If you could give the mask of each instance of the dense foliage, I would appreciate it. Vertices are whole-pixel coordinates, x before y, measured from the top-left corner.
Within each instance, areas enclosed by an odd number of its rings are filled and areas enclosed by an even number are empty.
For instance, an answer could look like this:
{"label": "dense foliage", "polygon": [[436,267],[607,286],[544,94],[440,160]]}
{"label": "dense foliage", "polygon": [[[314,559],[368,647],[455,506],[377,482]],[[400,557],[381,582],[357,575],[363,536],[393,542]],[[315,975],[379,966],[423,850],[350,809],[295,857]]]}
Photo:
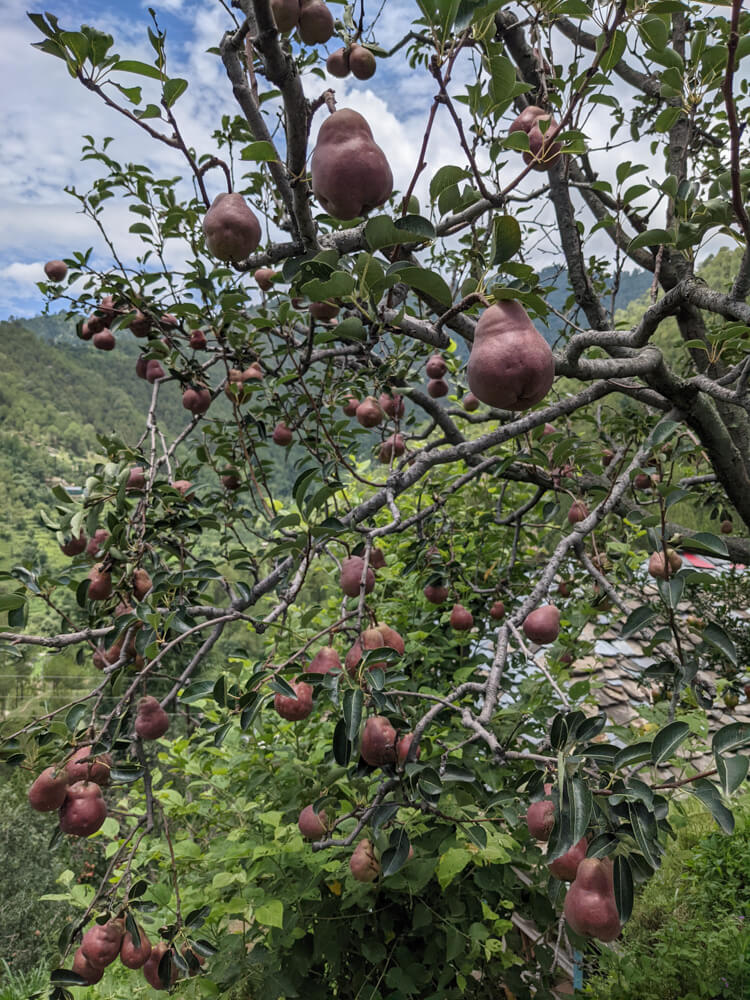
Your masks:
{"label": "dense foliage", "polygon": [[[72,191],[80,209],[106,234],[110,199],[128,205],[143,252],[130,267],[117,254],[101,269],[86,250],[47,264],[49,298],[65,301],[90,354],[138,339],[134,377],[150,382],[143,426],[117,426],[100,434],[78,498],[58,484],[41,521],[70,558],[61,566],[31,556],[3,572],[7,646],[67,650],[102,672],[70,703],[3,725],[0,759],[28,774],[33,807],[60,813],[53,840],[78,835],[101,845],[105,870],[93,886],[64,873],[54,901],[79,909],[59,939],[66,967],[52,972],[52,1000],[76,985],[138,993],[179,980],[190,994],[322,998],[550,997],[574,972],[574,949],[614,940],[673,837],[669,797],[693,795],[728,835],[733,829],[732,799],[747,779],[750,726],[737,720],[709,733],[705,714],[716,694],[703,671],[718,658],[743,677],[726,605],[705,601],[700,615],[685,615],[715,582],[681,560],[688,550],[750,563],[750,405],[747,398],[750,259],[746,153],[747,88],[737,69],[749,51],[750,19],[737,0],[721,14],[680,0],[595,5],[421,0],[392,51],[377,46],[379,11],[363,3],[336,9],[345,66],[361,41],[376,58],[375,92],[394,64],[434,88],[410,183],[395,194],[381,125],[337,104],[319,70],[335,24],[323,0],[235,0],[214,52],[226,71],[226,112],[216,123],[216,151],[187,148],[179,115],[191,82],[170,75],[168,42],[153,18],[151,64],[116,54],[114,39],[88,25],[75,32],[51,15],[32,14],[43,52],[64,60],[72,77],[131,121],[134,136],[184,154],[184,177],[160,177],[106,140],[87,135],[83,155],[102,170],[90,191]],[[609,620],[647,646],[643,680],[661,691],[642,732],[612,725],[598,708],[596,682],[571,670]],[[731,285],[694,276],[697,253],[718,232],[740,247]],[[652,276],[648,300],[625,328],[612,315],[626,263]],[[438,113],[456,130],[456,163],[430,166],[430,137]],[[534,264],[541,253],[559,253],[569,287],[562,311],[550,305],[556,288]],[[142,947],[141,930],[157,945],[141,976],[110,961]],[[101,399],[109,419],[129,422],[128,400]],[[533,320],[558,330],[554,357]],[[413,191],[427,166],[431,174],[421,205]],[[710,750],[714,765],[699,772],[691,761]],[[35,606],[45,608],[45,629],[33,631]]]}

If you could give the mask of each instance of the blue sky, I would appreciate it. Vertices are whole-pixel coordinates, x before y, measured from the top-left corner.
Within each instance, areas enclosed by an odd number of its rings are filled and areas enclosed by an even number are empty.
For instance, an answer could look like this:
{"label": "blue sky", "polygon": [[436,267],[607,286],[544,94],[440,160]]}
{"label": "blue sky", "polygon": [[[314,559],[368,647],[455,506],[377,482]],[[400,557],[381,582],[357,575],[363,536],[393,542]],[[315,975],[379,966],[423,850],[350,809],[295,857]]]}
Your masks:
{"label": "blue sky", "polygon": [[[62,190],[70,184],[84,191],[99,171],[93,164],[80,161],[83,134],[115,137],[109,151],[116,159],[146,163],[162,176],[186,173],[180,156],[150,139],[69,76],[63,62],[30,47],[42,37],[25,13],[51,7],[65,29],[75,30],[84,22],[115,35],[115,50],[123,57],[151,62],[153,55],[146,34],[149,5],[155,9],[160,26],[166,30],[170,75],[188,78],[191,86],[175,107],[185,138],[201,152],[213,152],[211,133],[220,114],[238,111],[218,57],[205,53],[233,23],[219,0],[196,4],[191,0],[97,2],[73,0],[56,7],[53,0],[35,7],[26,0],[0,0],[4,33],[2,64],[5,100],[0,112],[5,139],[0,172],[0,225],[4,234],[0,251],[0,317],[34,315],[44,306],[35,282],[43,279],[42,265],[46,260],[69,255],[75,249],[94,248],[95,257],[106,263],[105,249],[92,223],[79,214],[76,201]],[[414,133],[421,135],[434,84],[427,75],[414,74],[400,60],[398,64],[382,63],[372,81],[335,81],[339,104],[357,108],[373,123],[379,143],[387,150],[398,184],[405,186],[415,164]],[[411,0],[389,0],[376,30],[379,43],[389,45],[398,39],[418,8]],[[133,219],[122,205],[108,205],[107,227],[126,259],[132,259],[138,245],[127,230]],[[421,182],[424,189],[436,168],[456,154],[448,116],[435,130],[434,163]],[[306,91],[314,96],[326,86],[318,77],[306,76]],[[341,43],[331,40],[328,51]],[[142,82],[133,76],[130,85]]]}
{"label": "blue sky", "polygon": [[[114,137],[109,152],[118,160],[146,163],[160,176],[186,175],[184,163],[178,155],[111,110],[69,76],[63,63],[30,47],[41,37],[25,12],[50,6],[65,28],[75,30],[84,22],[115,35],[115,50],[124,58],[151,62],[153,54],[146,35],[149,5],[155,9],[161,28],[166,29],[170,76],[186,77],[191,84],[175,108],[184,136],[201,153],[214,151],[211,134],[219,115],[238,112],[219,58],[206,52],[233,23],[221,0],[155,0],[143,3],[132,0],[68,0],[63,4],[48,0],[37,9],[27,0],[0,0],[3,30],[2,78],[4,98],[0,112],[3,154],[0,160],[0,317],[36,315],[45,304],[35,284],[43,278],[43,262],[93,246],[95,259],[107,266],[110,260],[93,224],[79,213],[76,201],[62,191],[67,184],[85,190],[100,169],[80,159],[83,134]],[[370,81],[332,80],[339,106],[352,107],[364,114],[390,161],[397,188],[404,191],[414,170],[436,83],[425,68],[410,69],[402,51],[393,59],[379,61],[377,73]],[[429,166],[421,175],[415,192],[423,204],[430,179],[443,163],[464,164],[453,124],[443,107],[437,113],[428,153]],[[385,49],[401,38],[419,12],[415,0],[386,0],[374,36]],[[107,205],[106,227],[122,256],[131,262],[138,249],[137,238],[127,232],[134,217],[116,200]],[[599,140],[609,132],[608,110],[595,108],[585,127],[588,135]],[[529,254],[538,267],[558,260],[542,235]],[[453,72],[457,92],[474,75],[468,51]],[[591,158],[608,176],[618,164],[616,155],[594,151]],[[640,157],[658,177],[659,170],[644,140],[639,151],[628,148],[628,159]],[[327,84],[309,73],[303,78],[307,95],[314,98]],[[611,254],[611,245],[598,233],[588,252]],[[539,175],[529,174],[522,190],[539,186]],[[382,0],[366,0],[367,13],[379,11]],[[218,176],[213,176],[211,196],[221,190]],[[508,181],[517,173],[514,161],[506,169]],[[619,81],[615,92],[626,102],[625,88]],[[565,42],[554,56],[566,62]],[[321,50],[337,48],[341,43],[334,40]],[[322,116],[320,112],[313,126],[313,138]]]}

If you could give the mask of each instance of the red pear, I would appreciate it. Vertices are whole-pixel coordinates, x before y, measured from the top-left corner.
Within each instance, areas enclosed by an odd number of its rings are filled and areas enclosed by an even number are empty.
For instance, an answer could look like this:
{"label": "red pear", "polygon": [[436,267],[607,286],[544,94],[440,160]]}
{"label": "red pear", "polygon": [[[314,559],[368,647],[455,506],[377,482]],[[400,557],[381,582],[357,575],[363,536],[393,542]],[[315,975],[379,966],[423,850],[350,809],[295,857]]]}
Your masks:
{"label": "red pear", "polygon": [[474,623],[472,614],[461,604],[454,604],[450,617],[450,624],[453,629],[459,631],[470,631]]}
{"label": "red pear", "polygon": [[315,813],[312,803],[303,809],[299,815],[298,821],[298,825],[300,832],[304,838],[311,841],[319,839],[325,835],[327,831],[327,817],[324,810]]}
{"label": "red pear", "polygon": [[94,782],[79,781],[70,785],[65,799],[60,809],[60,827],[63,832],[75,836],[88,837],[97,831],[102,825],[107,815],[107,808],[102,796],[100,786]]}
{"label": "red pear", "polygon": [[158,739],[166,733],[169,727],[170,721],[167,713],[154,696],[144,696],[139,700],[135,722],[135,732],[141,739],[149,741]]}
{"label": "red pear", "polygon": [[307,668],[308,673],[326,674],[335,669],[341,669],[341,663],[339,655],[335,648],[328,646],[323,646],[315,655]]}
{"label": "red pear", "polygon": [[312,686],[302,681],[290,684],[295,692],[296,698],[282,695],[277,693],[274,698],[274,707],[281,717],[290,721],[300,721],[306,718],[311,714],[313,706],[313,690]]}
{"label": "red pear", "polygon": [[353,219],[385,203],[393,191],[393,177],[384,153],[375,143],[369,125],[362,115],[351,109],[338,109],[326,119],[319,130],[317,143],[311,159],[312,186],[315,195],[327,213],[335,218],[343,220]]}
{"label": "red pear", "polygon": [[140,940],[139,947],[135,946],[132,936],[128,930],[123,936],[120,952],[120,959],[123,965],[130,969],[137,969],[142,968],[151,955],[152,949],[151,944],[142,927],[137,925],[138,933]]}
{"label": "red pear", "polygon": [[30,787],[28,793],[29,803],[34,810],[41,812],[55,811],[61,807],[65,799],[69,782],[69,775],[65,767],[58,769],[51,766],[43,770]]}
{"label": "red pear", "polygon": [[569,925],[576,933],[607,942],[617,939],[621,929],[614,893],[613,876],[613,867],[610,859],[585,858],[579,865],[574,882],[568,890],[564,905],[564,915]]}
{"label": "red pear", "polygon": [[367,839],[363,839],[357,845],[350,859],[350,870],[354,878],[358,881],[369,883],[375,880],[380,872],[380,865],[376,857],[372,843]]}
{"label": "red pear", "polygon": [[361,755],[368,764],[375,767],[396,763],[396,751],[397,733],[386,717],[380,716],[372,716],[367,719],[362,736],[360,748]]}
{"label": "red pear", "polygon": [[53,260],[47,262],[44,266],[44,271],[47,277],[50,281],[57,282],[63,281],[66,276],[68,268],[66,264],[60,260]]}
{"label": "red pear", "polygon": [[553,605],[544,605],[531,612],[525,619],[522,626],[524,633],[528,639],[540,645],[550,644],[558,637],[560,629],[560,617],[558,609]]}
{"label": "red pear", "polygon": [[526,815],[526,821],[529,832],[536,840],[544,842],[548,841],[555,821],[555,809],[554,802],[547,800],[532,802],[528,807]]}
{"label": "red pear", "polygon": [[204,217],[203,224],[206,246],[209,252],[222,261],[243,261],[257,248],[261,238],[261,228],[257,218],[240,193],[220,193],[214,200]]}
{"label": "red pear", "polygon": [[[359,596],[362,577],[364,570],[364,560],[358,556],[353,556],[341,561],[340,585],[344,593],[351,598]],[[374,589],[375,577],[372,567],[368,566],[365,578],[364,593],[369,594]]]}
{"label": "red pear", "polygon": [[549,865],[550,874],[554,877],[560,880],[572,881],[575,877],[579,866],[586,856],[588,844],[585,836],[564,854]]}
{"label": "red pear", "polygon": [[501,301],[485,310],[477,323],[468,366],[468,380],[470,389],[478,399],[491,406],[514,411],[526,410],[539,402],[548,394],[554,380],[555,364],[550,347],[534,326],[522,305],[514,301]]}

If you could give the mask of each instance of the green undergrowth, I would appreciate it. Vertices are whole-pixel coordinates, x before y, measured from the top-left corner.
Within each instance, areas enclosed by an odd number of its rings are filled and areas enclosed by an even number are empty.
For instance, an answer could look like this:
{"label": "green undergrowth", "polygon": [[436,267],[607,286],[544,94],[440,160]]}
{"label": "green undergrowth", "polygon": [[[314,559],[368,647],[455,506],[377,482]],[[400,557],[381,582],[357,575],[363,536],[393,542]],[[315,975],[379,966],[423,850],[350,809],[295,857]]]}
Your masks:
{"label": "green undergrowth", "polygon": [[750,794],[737,804],[737,828],[731,837],[718,831],[706,813],[693,811],[676,817],[677,837],[668,849],[660,869],[643,890],[635,904],[633,913],[616,948],[601,950],[598,973],[587,980],[586,988],[577,996],[608,1000],[750,1000]]}

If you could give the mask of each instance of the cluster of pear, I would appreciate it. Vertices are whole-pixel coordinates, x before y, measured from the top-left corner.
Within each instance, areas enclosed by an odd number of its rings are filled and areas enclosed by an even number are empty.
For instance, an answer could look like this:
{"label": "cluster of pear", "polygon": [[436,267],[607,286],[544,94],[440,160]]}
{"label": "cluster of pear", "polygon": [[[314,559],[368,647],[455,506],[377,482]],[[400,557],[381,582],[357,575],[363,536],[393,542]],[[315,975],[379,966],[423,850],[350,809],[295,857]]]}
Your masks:
{"label": "cluster of pear", "polygon": [[102,826],[107,815],[107,808],[101,789],[109,784],[112,762],[110,754],[91,755],[92,746],[87,745],[78,748],[61,767],[51,766],[44,769],[29,788],[28,797],[31,807],[40,812],[59,811],[59,824],[62,832],[76,836],[87,837],[94,833]]}
{"label": "cluster of pear", "polygon": [[446,396],[449,392],[449,386],[444,377],[447,373],[448,367],[442,356],[438,354],[434,354],[428,360],[425,367],[425,371],[428,377],[427,389],[428,395],[432,398],[440,398]]}
{"label": "cluster of pear", "polygon": [[[569,925],[576,933],[603,941],[612,941],[619,935],[621,927],[614,894],[613,871],[610,859],[586,858],[588,843],[585,835],[564,854],[549,864],[550,875],[558,879],[571,882],[564,904],[564,915]],[[529,804],[526,816],[527,827],[531,836],[542,842],[548,841],[555,823],[555,804],[549,797]],[[552,785],[545,785],[544,791],[547,796],[552,792]]]}
{"label": "cluster of pear", "polygon": [[95,924],[85,932],[73,960],[72,970],[86,980],[90,986],[101,981],[105,968],[111,964],[119,957],[123,965],[131,970],[143,968],[147,980],[154,985],[145,967],[149,964],[153,951],[150,941],[140,925],[136,925],[136,940],[125,927],[125,920],[121,917],[101,924]]}
{"label": "cluster of pear", "polygon": [[[313,657],[307,669],[307,673],[324,675],[333,671],[340,671],[345,668],[352,677],[356,676],[360,664],[365,654],[370,650],[391,649],[396,651],[399,656],[403,656],[405,649],[404,641],[397,631],[382,623],[378,623],[375,627],[364,630],[354,643],[347,654],[343,666],[337,650],[331,646],[324,646]],[[293,680],[290,685],[294,692],[294,696],[277,693],[274,698],[274,707],[280,716],[289,721],[300,721],[305,719],[311,714],[313,707],[313,686],[302,680]],[[379,668],[386,669],[387,665],[386,661],[379,661],[369,664],[369,669]]]}
{"label": "cluster of pear", "polygon": [[[528,135],[529,143],[529,150],[523,153],[524,162],[539,171],[547,170],[560,159],[562,152],[562,145],[556,141],[550,141],[547,137],[547,133],[556,128],[557,124],[551,115],[538,106],[530,105],[525,108],[512,123],[509,129],[509,134],[519,131],[523,131]],[[540,127],[545,124],[544,132]]]}
{"label": "cluster of pear", "polygon": [[323,0],[271,0],[271,8],[277,29],[283,33],[289,32],[296,28],[300,40],[307,45],[325,44],[334,34],[334,18]]}
{"label": "cluster of pear", "polygon": [[329,55],[326,63],[326,67],[329,73],[338,78],[345,78],[351,73],[354,77],[360,80],[370,79],[376,71],[376,60],[374,54],[367,48],[356,43],[346,47],[339,48]]}

